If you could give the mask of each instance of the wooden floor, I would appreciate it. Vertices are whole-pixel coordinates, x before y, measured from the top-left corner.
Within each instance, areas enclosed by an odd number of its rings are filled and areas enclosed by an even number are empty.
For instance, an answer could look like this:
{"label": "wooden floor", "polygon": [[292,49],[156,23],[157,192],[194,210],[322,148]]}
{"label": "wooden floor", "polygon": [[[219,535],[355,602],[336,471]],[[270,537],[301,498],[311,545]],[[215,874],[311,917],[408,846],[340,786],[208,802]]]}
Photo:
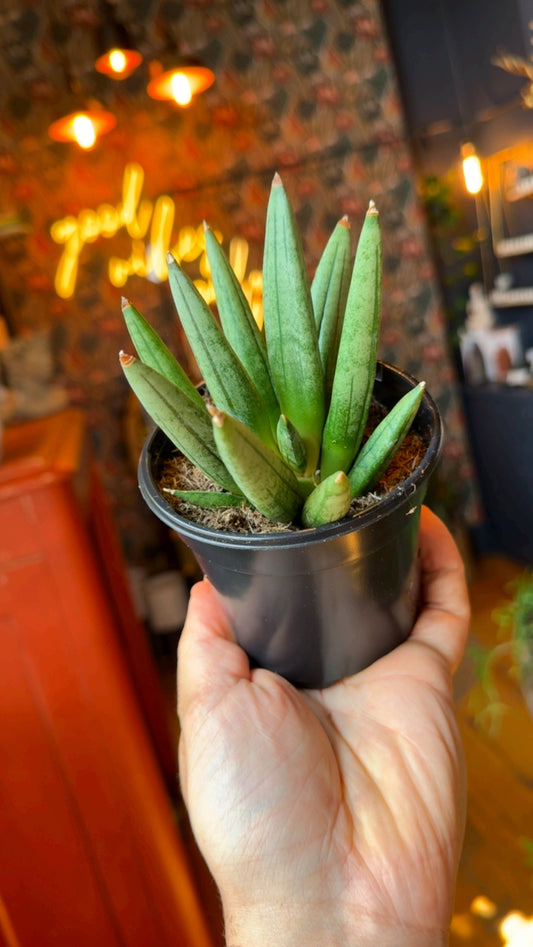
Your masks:
{"label": "wooden floor", "polygon": [[[470,646],[456,681],[458,714],[466,757],[469,787],[466,835],[456,891],[456,905],[450,941],[452,947],[494,947],[508,943],[512,947],[531,947],[533,943],[533,721],[528,712],[505,647],[495,664],[494,693],[487,695],[480,683],[471,654],[479,645],[491,648],[500,645],[503,637],[493,612],[509,600],[508,583],[523,572],[523,568],[504,559],[491,557],[479,561],[474,565],[470,588],[472,615]],[[515,911],[532,920],[527,927],[523,918],[509,918]],[[531,841],[531,851],[527,851],[527,840]]]}
{"label": "wooden floor", "polygon": [[[471,633],[467,654],[456,678],[456,701],[468,772],[468,803],[466,835],[457,883],[456,904],[450,939],[452,947],[533,947],[533,725],[505,652],[495,664],[496,692],[489,697],[479,683],[473,652],[501,644],[501,634],[493,613],[510,599],[509,582],[523,572],[523,568],[505,559],[490,556],[475,562],[470,569],[470,593],[472,605]],[[223,947],[222,924],[217,894],[193,842],[184,811],[180,820],[213,934],[214,947]],[[174,668],[170,672],[171,711],[174,715]],[[527,940],[517,939],[525,933],[525,918],[532,918]],[[515,938],[501,932],[502,921],[506,930],[515,932]],[[527,851],[527,839],[531,841],[531,852]],[[517,911],[524,917],[512,917]]]}

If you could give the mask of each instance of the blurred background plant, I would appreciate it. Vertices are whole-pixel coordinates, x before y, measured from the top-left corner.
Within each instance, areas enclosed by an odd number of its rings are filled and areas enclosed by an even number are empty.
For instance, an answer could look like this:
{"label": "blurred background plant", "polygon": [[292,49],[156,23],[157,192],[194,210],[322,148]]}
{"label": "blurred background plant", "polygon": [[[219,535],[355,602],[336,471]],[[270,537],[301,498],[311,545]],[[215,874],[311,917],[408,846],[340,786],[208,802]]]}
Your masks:
{"label": "blurred background plant", "polygon": [[[502,717],[510,708],[506,699],[505,678],[509,674],[520,683],[522,693],[530,714],[533,718],[533,570],[528,569],[507,585],[510,598],[506,603],[492,612],[492,619],[497,628],[497,643],[492,647],[487,647],[477,642],[470,644],[468,651],[474,667],[475,683],[469,696],[469,708],[478,726],[487,728],[492,734],[500,727]],[[531,842],[530,856],[533,861],[533,842]]]}
{"label": "blurred background plant", "polygon": [[450,172],[444,176],[428,175],[421,180],[421,198],[426,209],[436,266],[439,274],[447,320],[448,339],[456,357],[457,365],[461,367],[458,352],[458,332],[464,325],[470,285],[475,282],[483,282],[482,252],[489,235],[488,229],[479,227],[477,218],[472,213],[472,199],[467,207],[463,194],[457,193],[457,176]]}

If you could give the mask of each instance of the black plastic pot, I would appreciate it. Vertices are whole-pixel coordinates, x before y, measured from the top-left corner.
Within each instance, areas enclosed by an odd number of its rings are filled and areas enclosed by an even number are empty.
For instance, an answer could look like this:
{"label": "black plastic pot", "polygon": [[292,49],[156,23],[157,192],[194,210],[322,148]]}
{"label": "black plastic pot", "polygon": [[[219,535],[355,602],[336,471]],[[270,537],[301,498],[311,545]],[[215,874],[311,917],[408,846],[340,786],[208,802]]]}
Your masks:
{"label": "black plastic pot", "polygon": [[[233,534],[200,526],[178,514],[160,494],[156,484],[159,461],[174,448],[163,433],[157,428],[145,442],[139,465],[139,486],[148,507],[190,547],[200,566],[218,592],[233,625],[237,640],[248,654],[252,663],[278,672],[297,686],[323,687],[362,669],[404,641],[412,629],[419,602],[418,532],[420,512],[428,481],[439,457],[443,439],[440,415],[432,398],[425,393],[413,427],[428,446],[425,455],[410,477],[379,503],[354,517],[314,529],[258,535]],[[379,363],[373,394],[383,406],[390,408],[416,381],[388,364]]]}

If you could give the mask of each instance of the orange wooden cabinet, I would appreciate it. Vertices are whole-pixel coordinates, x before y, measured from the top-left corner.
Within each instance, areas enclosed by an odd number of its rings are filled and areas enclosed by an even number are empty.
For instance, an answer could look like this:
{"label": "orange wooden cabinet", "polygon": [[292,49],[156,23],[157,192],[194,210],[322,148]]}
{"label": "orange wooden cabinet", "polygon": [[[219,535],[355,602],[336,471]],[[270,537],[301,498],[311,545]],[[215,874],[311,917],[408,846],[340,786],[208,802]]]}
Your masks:
{"label": "orange wooden cabinet", "polygon": [[83,425],[81,414],[69,410],[55,417],[7,429],[0,478],[0,938],[9,947],[212,947],[175,820],[158,753],[124,651],[116,615],[72,483],[79,464]]}

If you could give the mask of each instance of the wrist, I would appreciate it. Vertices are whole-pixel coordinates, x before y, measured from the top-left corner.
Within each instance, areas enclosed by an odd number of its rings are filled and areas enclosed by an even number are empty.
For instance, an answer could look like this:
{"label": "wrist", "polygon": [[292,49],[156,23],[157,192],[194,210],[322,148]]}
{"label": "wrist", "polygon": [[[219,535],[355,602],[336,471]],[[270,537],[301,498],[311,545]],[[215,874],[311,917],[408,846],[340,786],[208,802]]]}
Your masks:
{"label": "wrist", "polygon": [[329,903],[311,911],[308,904],[282,904],[239,911],[224,910],[226,947],[262,947],[266,944],[274,944],[278,947],[328,947],[402,947],[446,947],[449,942],[448,931],[403,924],[399,920],[396,924],[366,916],[360,912],[355,915],[345,914],[337,905],[334,909]]}

